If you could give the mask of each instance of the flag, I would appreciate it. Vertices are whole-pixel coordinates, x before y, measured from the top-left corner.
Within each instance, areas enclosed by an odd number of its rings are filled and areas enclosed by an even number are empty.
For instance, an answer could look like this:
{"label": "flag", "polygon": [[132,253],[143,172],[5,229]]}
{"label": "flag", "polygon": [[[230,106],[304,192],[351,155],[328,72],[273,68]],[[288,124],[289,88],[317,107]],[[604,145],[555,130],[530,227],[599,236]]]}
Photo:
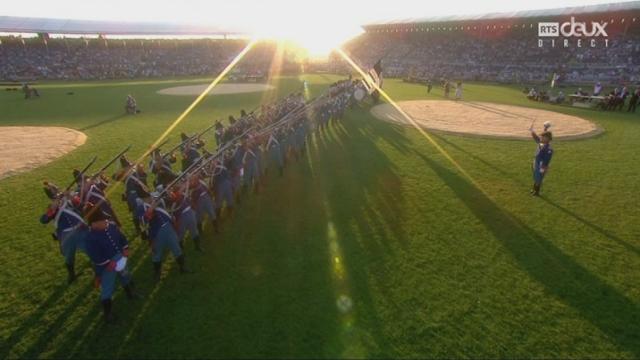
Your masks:
{"label": "flag", "polygon": [[378,88],[382,88],[383,79],[382,78],[382,70],[383,72],[381,61],[383,59],[379,59],[371,69],[369,70],[368,75],[370,77],[370,81],[376,86],[370,86],[368,82],[364,82],[370,95]]}

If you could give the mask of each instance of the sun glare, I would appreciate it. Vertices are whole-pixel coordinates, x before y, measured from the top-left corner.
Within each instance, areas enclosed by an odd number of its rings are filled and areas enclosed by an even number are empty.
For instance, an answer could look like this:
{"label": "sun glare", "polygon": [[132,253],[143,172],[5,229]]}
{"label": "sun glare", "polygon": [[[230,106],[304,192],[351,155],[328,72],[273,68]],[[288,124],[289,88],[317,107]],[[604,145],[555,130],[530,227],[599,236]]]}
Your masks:
{"label": "sun glare", "polygon": [[327,57],[333,50],[337,48],[345,41],[363,31],[357,26],[350,24],[343,26],[339,23],[331,24],[328,26],[326,21],[320,21],[314,18],[283,18],[279,21],[275,21],[271,20],[255,26],[252,30],[254,37],[261,39],[267,39],[288,42],[295,46],[300,47],[305,52],[307,56],[316,58]]}

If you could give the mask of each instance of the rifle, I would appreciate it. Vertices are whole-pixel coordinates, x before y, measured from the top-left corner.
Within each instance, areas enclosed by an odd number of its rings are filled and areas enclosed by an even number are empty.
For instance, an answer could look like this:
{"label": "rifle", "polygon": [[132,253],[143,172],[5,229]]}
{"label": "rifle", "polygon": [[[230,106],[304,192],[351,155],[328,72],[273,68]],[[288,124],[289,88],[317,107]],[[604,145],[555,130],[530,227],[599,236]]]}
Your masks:
{"label": "rifle", "polygon": [[66,188],[64,192],[66,192],[70,190],[73,186],[73,185],[77,183],[78,179],[81,179],[85,172],[94,164],[97,159],[97,156],[94,156],[91,160],[83,169],[79,174],[78,176],[74,178],[74,179]]}
{"label": "rifle", "polygon": [[160,144],[154,148],[150,151],[149,150],[149,154],[153,154],[155,151],[159,149],[166,144],[169,140],[168,138],[166,139]]}
{"label": "rifle", "polygon": [[280,120],[275,123],[271,124],[260,130],[257,134],[258,136],[266,134],[272,131],[281,126],[282,126],[291,121],[298,119],[300,115],[308,110],[311,106],[316,106],[319,101],[323,99],[322,96],[311,100],[306,104],[289,112]]}
{"label": "rifle", "polygon": [[188,138],[183,141],[172,148],[168,151],[163,154],[162,157],[164,159],[178,149],[184,144],[188,141],[189,141],[195,137],[195,135],[193,136]]}
{"label": "rifle", "polygon": [[[192,164],[173,180],[168,184],[162,190],[157,197],[157,199],[159,199],[172,187],[188,175],[189,175],[189,171],[201,162],[202,162],[203,158],[201,157],[196,161]],[[157,201],[154,199],[153,204]]]}
{"label": "rifle", "polygon": [[104,166],[99,170],[96,172],[90,177],[94,178],[97,177],[101,173],[109,167],[131,148],[132,145],[128,145],[127,147],[115,156]]}
{"label": "rifle", "polygon": [[228,142],[214,153],[206,158],[202,157],[197,160],[186,169],[165,187],[161,193],[157,197],[158,199],[162,197],[170,188],[176,184],[181,180],[189,175],[198,171],[205,166],[211,161],[219,157],[238,140],[241,139],[249,133],[252,129],[249,129],[244,132]]}

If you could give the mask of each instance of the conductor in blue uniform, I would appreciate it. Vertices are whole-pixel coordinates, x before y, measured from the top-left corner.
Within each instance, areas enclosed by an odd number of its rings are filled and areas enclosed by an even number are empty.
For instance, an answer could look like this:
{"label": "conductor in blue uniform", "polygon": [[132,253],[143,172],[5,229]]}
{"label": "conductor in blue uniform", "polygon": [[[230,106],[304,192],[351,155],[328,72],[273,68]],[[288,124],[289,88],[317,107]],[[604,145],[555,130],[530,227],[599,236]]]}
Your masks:
{"label": "conductor in blue uniform", "polygon": [[552,140],[552,132],[547,130],[549,126],[545,125],[545,130],[539,135],[532,129],[530,129],[532,137],[537,145],[536,151],[532,166],[533,179],[534,183],[531,192],[532,196],[539,196],[543,180],[548,171],[549,165],[553,155],[553,150],[550,144]]}

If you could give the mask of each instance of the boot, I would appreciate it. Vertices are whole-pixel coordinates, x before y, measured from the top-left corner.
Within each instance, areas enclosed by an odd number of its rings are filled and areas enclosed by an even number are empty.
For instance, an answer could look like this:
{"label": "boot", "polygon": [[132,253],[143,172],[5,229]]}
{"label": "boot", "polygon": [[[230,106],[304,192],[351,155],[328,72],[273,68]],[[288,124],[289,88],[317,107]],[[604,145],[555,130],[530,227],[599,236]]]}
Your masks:
{"label": "boot", "polygon": [[67,282],[69,284],[70,284],[74,282],[76,278],[75,269],[75,265],[73,264],[65,264],[68,273]]}
{"label": "boot", "polygon": [[184,254],[176,258],[176,262],[178,263],[180,272],[182,274],[186,274],[193,273],[192,271],[185,267],[185,258]]}
{"label": "boot", "polygon": [[535,196],[539,196],[540,188],[541,185],[539,184],[534,184],[533,186],[532,195]]}
{"label": "boot", "polygon": [[112,310],[112,300],[110,299],[104,299],[106,300],[102,300],[103,312],[103,316],[105,323],[109,324],[113,324],[115,321],[115,317],[112,313],[111,308]]}
{"label": "boot", "polygon": [[160,262],[153,262],[154,272],[154,279],[157,281],[159,281],[161,277],[161,271],[162,263]]}
{"label": "boot", "polygon": [[126,295],[129,300],[134,300],[139,299],[139,297],[134,290],[133,282],[131,280],[127,285],[123,286]]}

